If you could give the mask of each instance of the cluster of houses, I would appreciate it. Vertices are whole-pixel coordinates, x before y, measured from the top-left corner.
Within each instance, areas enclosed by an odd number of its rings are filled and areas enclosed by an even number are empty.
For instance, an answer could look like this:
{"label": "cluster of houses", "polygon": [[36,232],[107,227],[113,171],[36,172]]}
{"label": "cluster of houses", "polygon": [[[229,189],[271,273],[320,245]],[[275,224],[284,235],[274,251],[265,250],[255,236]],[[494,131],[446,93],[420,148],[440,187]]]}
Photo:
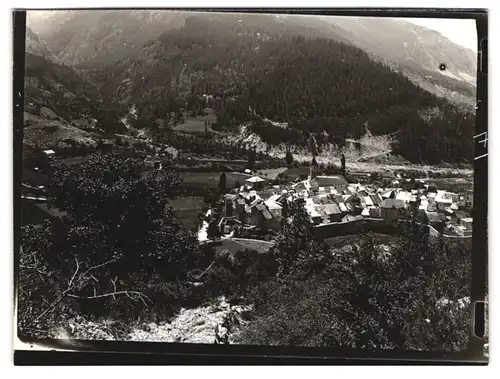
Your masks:
{"label": "cluster of houses", "polygon": [[408,210],[412,208],[417,211],[422,223],[430,224],[441,233],[464,237],[472,235],[472,219],[466,210],[472,209],[473,203],[472,191],[465,193],[453,193],[437,189],[421,180],[395,180],[390,188],[383,188],[376,185],[349,184],[343,176],[319,176],[295,183],[283,185],[270,185],[261,177],[249,177],[242,186],[230,193],[224,195],[223,216],[218,224],[221,234],[230,233],[236,227],[251,226],[266,230],[280,230],[282,218],[290,201],[299,198],[304,200],[306,210],[312,223],[317,226],[333,223],[343,223],[363,219],[383,219],[389,222],[408,217]]}

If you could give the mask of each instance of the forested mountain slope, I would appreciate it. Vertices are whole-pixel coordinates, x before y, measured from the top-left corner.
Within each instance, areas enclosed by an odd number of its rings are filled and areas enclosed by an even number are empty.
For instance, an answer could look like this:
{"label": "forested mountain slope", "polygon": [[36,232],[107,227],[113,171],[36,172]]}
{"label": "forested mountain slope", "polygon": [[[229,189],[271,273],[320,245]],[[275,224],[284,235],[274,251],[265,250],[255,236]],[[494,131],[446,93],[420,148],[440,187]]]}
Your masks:
{"label": "forested mountain slope", "polygon": [[408,159],[417,162],[423,160],[428,162],[472,160],[472,140],[474,117],[457,109],[444,100],[439,99],[411,83],[407,78],[390,68],[374,62],[365,52],[350,45],[322,38],[297,36],[261,29],[257,26],[241,31],[239,20],[235,20],[190,16],[182,28],[168,31],[157,40],[147,44],[136,58],[129,58],[118,67],[100,71],[101,79],[112,78],[104,88],[104,97],[123,104],[136,104],[140,118],[147,122],[183,108],[195,112],[203,108],[207,101],[206,94],[217,112],[218,122],[226,127],[252,121],[260,117],[290,123],[288,128],[271,127],[257,128],[263,137],[271,142],[306,143],[308,132],[316,133],[319,144],[327,141],[342,145],[347,137],[358,138],[368,129],[375,135],[395,133],[399,141],[398,151]]}
{"label": "forested mountain slope", "polygon": [[[112,64],[130,57],[136,57],[145,43],[157,39],[163,32],[181,27],[187,18],[193,15],[206,20],[224,20],[230,25],[237,23],[238,32],[245,33],[259,30],[262,38],[268,33],[292,36],[296,35],[321,37],[354,44],[370,54],[372,58],[394,67],[422,88],[448,100],[474,113],[475,97],[476,56],[472,51],[455,44],[436,32],[399,19],[366,17],[312,16],[283,14],[277,15],[234,13],[196,13],[183,11],[143,10],[139,11],[119,10],[77,11],[29,12],[28,25],[47,41],[48,46],[62,62],[79,68],[94,69],[106,64]],[[440,72],[438,68],[441,63],[446,63],[446,70]]]}
{"label": "forested mountain slope", "polygon": [[25,102],[30,108],[29,103],[52,108],[58,114],[69,120],[75,115],[88,114],[99,102],[101,98],[98,88],[79,73],[73,68],[60,63],[47,48],[45,42],[29,29],[27,29],[26,38],[25,71]]}
{"label": "forested mountain slope", "polygon": [[43,40],[35,33],[29,28],[26,28],[25,48],[26,52],[33,55],[41,56],[45,58],[50,62],[60,64],[61,62],[53,53],[47,46],[46,42]]}
{"label": "forested mountain slope", "polygon": [[320,17],[325,21],[336,27],[338,31],[346,31],[345,37],[353,44],[371,54],[374,59],[394,67],[422,88],[440,97],[446,98],[458,106],[475,113],[476,92],[477,56],[475,52],[452,42],[438,32],[416,25],[403,19],[364,17]]}
{"label": "forested mountain slope", "polygon": [[235,13],[201,13],[181,11],[147,10],[134,11],[126,10],[80,10],[74,11],[30,12],[27,24],[47,42],[49,47],[59,58],[64,63],[88,68],[115,62],[138,53],[145,42],[158,38],[165,31],[178,28],[184,25],[185,19],[193,15],[208,20],[226,20],[230,25],[239,20],[239,30],[244,33],[249,31],[253,28],[258,27],[265,32],[276,32],[284,34],[300,34],[308,36],[316,35],[328,38],[345,39],[337,32],[337,28],[319,19],[314,22],[297,17]]}
{"label": "forested mountain slope", "polygon": [[[55,11],[50,15],[46,15],[47,19],[41,19],[35,16],[28,18],[28,25],[32,24],[35,31],[39,30],[41,37],[48,41],[49,46],[63,63],[70,65],[78,65],[86,67],[112,63],[138,52],[144,43],[151,39],[157,38],[161,33],[170,28],[180,27],[184,22],[177,12],[155,11],[137,11],[123,10],[119,11],[107,10],[79,10],[77,11]],[[48,19],[55,24],[53,28],[45,28]]]}
{"label": "forested mountain slope", "polygon": [[[353,46],[358,29],[347,32],[339,26],[318,18],[256,14],[201,14],[182,12],[142,11],[134,12],[112,11],[79,11],[62,13],[48,45],[64,61],[87,63],[88,68],[76,74],[87,83],[95,83],[106,105],[109,120],[115,119],[134,104],[138,111],[138,127],[150,127],[159,118],[169,118],[173,112],[179,115],[187,111],[196,115],[209,104],[217,111],[217,127],[236,131],[245,122],[268,143],[288,142],[305,146],[310,131],[316,133],[319,145],[328,142],[343,146],[347,138],[359,139],[368,129],[374,135],[391,134],[397,138],[396,152],[413,162],[471,161],[473,153],[474,116],[429,93],[441,91],[446,98],[456,97],[456,104],[468,96],[470,112],[474,90],[463,81],[452,79],[427,69],[436,59],[413,68],[382,59]],[[413,53],[401,52],[405,56],[434,55],[434,50],[421,51],[425,39],[421,35],[411,40]],[[392,37],[383,53],[397,60],[394,47],[399,37]],[[395,28],[384,21],[375,29],[384,35]],[[262,118],[287,123],[288,129],[263,122]],[[458,64],[449,69],[470,71],[466,64]],[[95,65],[99,57],[107,57],[108,65]],[[161,30],[167,30],[158,38],[148,38]],[[367,43],[375,49],[380,43]],[[430,91],[423,91],[416,83]]]}
{"label": "forested mountain slope", "polygon": [[[362,49],[376,54],[398,64],[425,70],[436,73],[469,83],[475,86],[477,59],[476,55],[473,51],[452,42],[438,32],[416,25],[402,19],[366,17],[324,17],[332,24],[344,30],[349,30],[349,40]],[[446,64],[446,70],[439,70],[440,64]]]}

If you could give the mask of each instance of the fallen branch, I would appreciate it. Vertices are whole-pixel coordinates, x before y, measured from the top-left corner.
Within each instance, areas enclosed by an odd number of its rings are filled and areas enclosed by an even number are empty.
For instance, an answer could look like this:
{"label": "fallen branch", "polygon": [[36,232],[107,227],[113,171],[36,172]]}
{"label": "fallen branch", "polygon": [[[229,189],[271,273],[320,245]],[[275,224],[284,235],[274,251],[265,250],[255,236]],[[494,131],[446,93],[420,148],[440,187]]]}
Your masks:
{"label": "fallen branch", "polygon": [[215,263],[215,261],[213,261],[208,267],[208,268],[201,273],[196,279],[196,280],[200,280],[204,274],[206,274]]}
{"label": "fallen branch", "polygon": [[[75,280],[80,270],[80,264],[77,258],[75,256],[76,267],[75,271],[72,276],[68,283],[67,289],[63,291],[60,296],[55,299],[40,315],[36,317],[34,321],[36,322],[46,314],[65,298],[65,297],[84,298],[84,297],[69,293],[74,290],[76,282],[81,282],[91,270],[101,267],[118,260],[118,258],[115,258],[97,265],[89,268],[84,273],[79,275],[77,280]],[[151,300],[144,295],[138,292],[122,291],[116,292],[109,294],[101,295],[97,295],[95,287],[94,288],[94,297],[88,297],[91,298],[97,298],[101,297],[110,296],[114,294],[125,294],[130,297],[128,293],[139,294],[139,299],[147,306],[143,298],[143,297],[151,302]],[[91,276],[95,281],[96,279],[92,274]]]}
{"label": "fallen branch", "polygon": [[126,291],[117,291],[99,295],[95,294],[92,296],[84,296],[72,294],[67,294],[68,297],[83,299],[94,299],[107,297],[111,296],[115,298],[116,295],[125,295],[130,298],[130,299],[135,300],[131,295],[136,295],[139,300],[140,300],[147,306],[146,302],[143,300],[145,299],[152,303],[151,299],[142,293],[141,292],[133,291],[128,291],[124,290]]}
{"label": "fallen branch", "polygon": [[76,269],[73,275],[68,284],[68,289],[71,288],[75,278],[78,272],[80,267],[79,264],[78,260],[75,256],[76,265]]}
{"label": "fallen branch", "polygon": [[119,258],[114,258],[110,260],[97,265],[91,267],[81,275],[81,277],[85,277],[90,271],[104,266],[110,263],[116,262]]}
{"label": "fallen branch", "polygon": [[50,310],[61,301],[63,300],[63,299],[66,295],[68,290],[66,290],[43,311],[40,315],[36,317],[34,321],[36,322],[37,321],[45,315]]}

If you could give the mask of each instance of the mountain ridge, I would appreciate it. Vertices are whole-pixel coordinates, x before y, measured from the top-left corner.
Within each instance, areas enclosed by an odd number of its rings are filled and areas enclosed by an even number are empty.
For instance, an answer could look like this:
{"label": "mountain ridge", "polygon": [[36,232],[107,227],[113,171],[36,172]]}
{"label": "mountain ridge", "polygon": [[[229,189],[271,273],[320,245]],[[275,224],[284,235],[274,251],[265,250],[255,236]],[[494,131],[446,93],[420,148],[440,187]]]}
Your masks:
{"label": "mountain ridge", "polygon": [[[341,144],[347,138],[360,139],[368,126],[373,135],[390,134],[400,131],[399,150],[409,157],[413,150],[411,160],[432,160],[431,156],[447,155],[447,159],[456,159],[469,154],[472,147],[461,142],[458,134],[463,127],[468,136],[473,131],[472,116],[463,115],[444,100],[440,100],[416,86],[402,74],[373,60],[368,53],[350,44],[321,38],[281,34],[280,29],[274,34],[268,29],[263,39],[263,30],[247,25],[247,34],[238,31],[239,20],[191,18],[182,28],[165,32],[159,39],[146,45],[138,56],[128,58],[118,69],[122,74],[119,84],[105,97],[124,104],[133,104],[137,106],[140,124],[146,125],[167,114],[183,109],[195,115],[203,109],[206,94],[212,98],[218,124],[235,133],[239,124],[249,121],[261,125],[260,119],[289,123],[289,128],[275,128],[271,125],[255,126],[254,130],[267,142],[273,144],[283,142],[304,144],[308,133],[312,132],[319,136],[319,142]],[[440,130],[431,140],[415,141],[415,137],[423,132],[431,134],[433,129]],[[439,139],[454,139],[453,145],[460,146],[460,151],[452,149]],[[421,115],[437,105],[439,111],[429,118]],[[447,123],[455,123],[457,130],[447,132]]]}
{"label": "mountain ridge", "polygon": [[[244,14],[191,13],[182,15],[182,26],[169,28],[158,37],[147,41],[135,52],[116,62],[114,55],[107,65],[78,71],[87,82],[96,84],[107,109],[118,110],[107,120],[115,123],[131,105],[137,109],[136,129],[151,128],[159,118],[165,124],[178,122],[187,115],[197,116],[211,102],[217,117],[216,126],[236,131],[239,124],[251,122],[250,128],[261,136],[266,143],[287,143],[304,144],[309,133],[317,134],[320,143],[344,144],[346,139],[360,139],[368,128],[375,136],[398,133],[398,151],[411,161],[469,160],[472,155],[473,112],[468,115],[431,93],[442,87],[438,73],[426,74],[424,67],[409,81],[407,73],[351,42],[353,36],[321,19],[308,20],[302,17]],[[444,92],[442,97],[449,97],[455,92],[473,94],[469,88],[455,82],[455,91]],[[288,129],[276,128],[261,123],[261,119],[287,123]],[[424,91],[414,83],[433,79],[435,88]],[[142,17],[148,17],[154,25],[155,15],[143,13]],[[103,12],[97,12],[94,17],[101,20]],[[136,24],[130,28],[141,34]],[[108,45],[113,50],[115,41]],[[59,24],[67,25],[67,19]]]}
{"label": "mountain ridge", "polygon": [[46,42],[30,29],[27,27],[26,36],[25,75],[25,103],[29,110],[33,111],[32,107],[36,104],[56,110],[60,117],[69,122],[75,115],[90,114],[95,104],[102,99],[97,88],[72,67],[64,65],[48,48]]}
{"label": "mountain ridge", "polygon": [[[476,54],[471,50],[453,42],[438,32],[412,23],[403,19],[378,18],[362,17],[364,18],[353,17],[323,18],[347,31],[356,37],[351,39],[353,43],[367,51],[372,52],[396,63],[409,65],[416,64],[421,68],[443,75],[450,75],[456,79],[466,81],[475,86],[476,69],[477,63]],[[445,64],[446,70],[439,70],[440,64]],[[460,73],[466,74],[465,78]]]}
{"label": "mountain ridge", "polygon": [[[309,16],[293,14],[270,15],[262,14],[174,11],[153,10],[149,11],[104,10],[106,11],[59,11],[50,13],[46,12],[28,17],[28,25],[40,31],[40,36],[48,41],[48,46],[62,62],[80,69],[93,69],[124,60],[138,55],[144,45],[159,38],[161,34],[169,30],[182,27],[188,17],[195,16],[207,19],[221,17],[244,20],[257,19],[266,20],[260,28],[281,28],[283,33],[292,34],[297,33],[307,36],[314,35],[344,43],[354,44],[372,55],[374,60],[403,67],[402,74],[409,73],[408,77],[417,85],[438,96],[445,97],[456,105],[464,107],[470,112],[474,112],[475,94],[476,61],[474,52],[454,43],[436,31],[409,22],[403,19],[359,17],[325,16]],[[446,63],[446,70],[439,70],[440,63]],[[48,28],[49,19],[54,28]],[[457,85],[455,81],[462,81],[463,85]],[[429,72],[433,78],[428,80]]]}

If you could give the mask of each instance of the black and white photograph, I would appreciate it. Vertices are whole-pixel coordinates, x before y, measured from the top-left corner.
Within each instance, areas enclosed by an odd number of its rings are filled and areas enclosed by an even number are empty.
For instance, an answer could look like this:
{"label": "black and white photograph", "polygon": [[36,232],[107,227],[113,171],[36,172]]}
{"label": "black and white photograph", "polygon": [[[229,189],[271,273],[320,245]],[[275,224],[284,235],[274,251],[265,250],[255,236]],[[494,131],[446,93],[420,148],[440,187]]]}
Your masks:
{"label": "black and white photograph", "polygon": [[[487,160],[488,128],[476,126],[478,107],[478,37],[475,18],[341,15],[242,10],[74,10],[30,10],[26,11],[22,124],[13,126],[22,133],[19,174],[19,219],[15,310],[16,336],[20,341],[105,341],[347,349],[377,352],[464,352],[474,334],[473,258],[476,252],[473,244],[482,210],[477,211],[476,185],[488,186],[486,180],[475,184],[475,164]],[[485,300],[484,360],[488,357],[487,295]]]}

